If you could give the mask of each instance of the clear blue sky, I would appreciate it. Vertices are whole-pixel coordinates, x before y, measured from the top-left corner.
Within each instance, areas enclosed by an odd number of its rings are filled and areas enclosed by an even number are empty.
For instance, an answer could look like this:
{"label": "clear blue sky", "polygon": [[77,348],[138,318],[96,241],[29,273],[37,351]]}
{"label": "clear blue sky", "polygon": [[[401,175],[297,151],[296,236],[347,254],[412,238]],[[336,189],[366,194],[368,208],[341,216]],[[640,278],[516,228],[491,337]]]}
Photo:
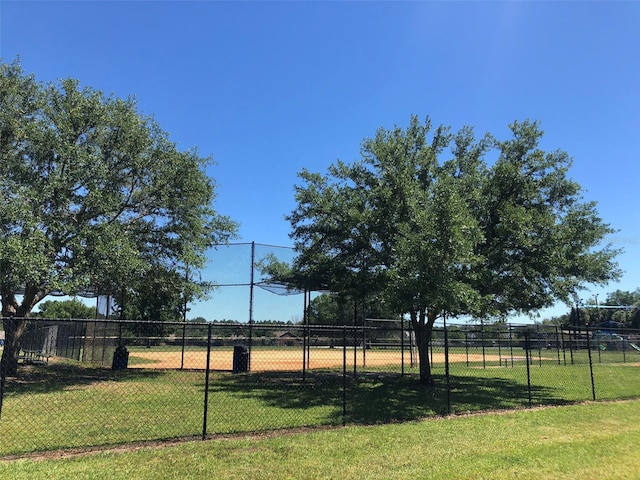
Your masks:
{"label": "clear blue sky", "polygon": [[[153,115],[181,148],[197,147],[202,155],[212,155],[218,164],[208,172],[218,182],[216,209],[241,223],[241,240],[289,246],[290,225],[282,218],[294,208],[293,186],[302,167],[322,172],[338,158],[347,161],[358,158],[360,142],[381,127],[405,126],[412,113],[455,128],[473,124],[480,135],[486,131],[504,137],[509,122],[528,118],[540,120],[546,133],[543,148],[568,150],[575,162],[570,175],[587,189],[586,199],[598,201],[600,215],[619,231],[608,240],[626,251],[618,260],[626,273],[621,282],[584,292],[585,299],[597,293],[601,299],[613,289],[635,290],[640,284],[640,2],[255,2],[0,1],[0,56],[7,62],[20,55],[23,68],[44,82],[72,76],[84,84],[121,97],[136,96],[141,112]],[[232,316],[230,302],[217,302],[219,317]],[[282,307],[286,321],[296,314]],[[549,313],[564,313],[564,306]]]}

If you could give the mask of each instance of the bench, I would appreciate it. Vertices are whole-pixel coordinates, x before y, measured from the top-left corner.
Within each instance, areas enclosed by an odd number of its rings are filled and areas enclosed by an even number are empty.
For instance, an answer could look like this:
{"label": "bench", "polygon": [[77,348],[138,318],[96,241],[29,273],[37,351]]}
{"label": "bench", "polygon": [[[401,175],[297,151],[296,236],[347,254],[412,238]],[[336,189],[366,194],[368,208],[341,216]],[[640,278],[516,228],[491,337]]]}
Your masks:
{"label": "bench", "polygon": [[47,352],[43,352],[42,350],[22,350],[23,354],[18,356],[18,360],[22,360],[23,364],[34,364],[43,365],[48,364],[50,356]]}

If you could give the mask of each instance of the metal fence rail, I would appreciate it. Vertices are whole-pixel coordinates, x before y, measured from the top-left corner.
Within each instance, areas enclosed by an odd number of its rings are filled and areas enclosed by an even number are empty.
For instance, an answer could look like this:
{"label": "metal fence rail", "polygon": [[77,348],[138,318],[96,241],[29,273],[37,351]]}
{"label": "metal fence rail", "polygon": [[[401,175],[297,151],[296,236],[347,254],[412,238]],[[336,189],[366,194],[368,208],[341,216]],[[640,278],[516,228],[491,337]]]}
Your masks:
{"label": "metal fence rail", "polygon": [[435,382],[425,387],[419,383],[419,360],[413,337],[405,324],[370,321],[358,326],[216,324],[33,319],[23,339],[18,376],[3,378],[0,424],[0,457],[37,451],[90,447],[175,438],[206,438],[213,435],[316,426],[356,424],[417,419],[426,416],[592,400],[640,397],[640,332],[628,330],[604,331],[595,328],[492,325],[455,325],[434,330],[428,354]]}

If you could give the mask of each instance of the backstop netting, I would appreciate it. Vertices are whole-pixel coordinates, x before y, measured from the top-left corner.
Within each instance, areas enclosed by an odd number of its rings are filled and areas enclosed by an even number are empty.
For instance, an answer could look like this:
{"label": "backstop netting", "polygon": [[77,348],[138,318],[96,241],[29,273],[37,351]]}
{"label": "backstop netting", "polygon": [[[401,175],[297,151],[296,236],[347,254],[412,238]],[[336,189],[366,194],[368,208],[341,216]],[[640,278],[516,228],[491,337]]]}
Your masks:
{"label": "backstop netting", "polygon": [[238,243],[217,246],[208,252],[209,263],[199,274],[197,281],[212,288],[207,299],[191,302],[188,306],[188,317],[217,322],[230,321],[242,323],[259,322],[302,323],[304,315],[304,298],[301,291],[293,289],[287,284],[269,282],[268,276],[264,272],[262,266],[270,261],[276,261],[291,264],[295,256],[295,251],[290,247],[253,243]]}

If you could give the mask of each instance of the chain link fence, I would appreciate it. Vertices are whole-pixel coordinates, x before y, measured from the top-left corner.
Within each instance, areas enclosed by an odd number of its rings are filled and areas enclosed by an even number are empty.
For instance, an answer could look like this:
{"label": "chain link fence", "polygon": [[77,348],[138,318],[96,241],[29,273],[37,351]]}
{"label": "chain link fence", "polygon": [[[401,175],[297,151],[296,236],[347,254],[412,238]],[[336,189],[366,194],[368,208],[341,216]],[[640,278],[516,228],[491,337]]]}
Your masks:
{"label": "chain link fence", "polygon": [[434,379],[432,386],[419,383],[419,360],[414,338],[406,323],[369,319],[359,326],[286,325],[143,322],[33,319],[23,339],[18,376],[3,378],[0,418],[0,457],[43,451],[73,449],[151,441],[350,424],[365,424],[418,419],[430,416],[596,400],[640,397],[640,331],[505,325],[455,325],[434,329],[428,355]]}

